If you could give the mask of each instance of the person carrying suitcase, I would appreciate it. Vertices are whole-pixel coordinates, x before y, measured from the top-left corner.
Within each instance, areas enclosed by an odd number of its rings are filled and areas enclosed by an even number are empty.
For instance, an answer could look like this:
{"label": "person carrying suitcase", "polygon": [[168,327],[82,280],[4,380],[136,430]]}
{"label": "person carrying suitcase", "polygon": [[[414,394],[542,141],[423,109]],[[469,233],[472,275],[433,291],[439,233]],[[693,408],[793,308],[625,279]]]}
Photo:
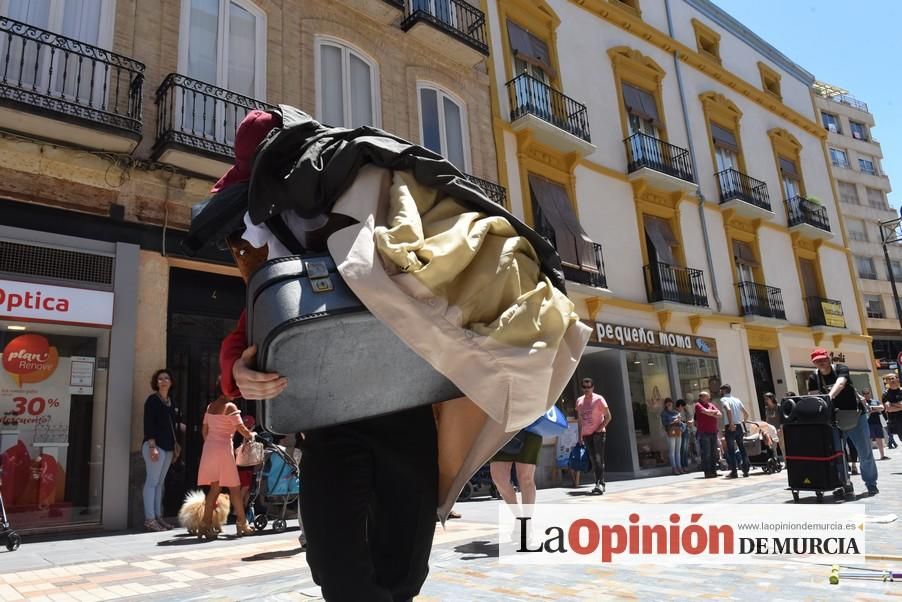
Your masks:
{"label": "person carrying suitcase", "polygon": [[852,384],[848,367],[842,364],[832,364],[828,352],[822,348],[815,348],[811,354],[811,360],[817,370],[808,379],[808,394],[816,395],[821,394],[830,396],[836,409],[837,422],[843,437],[848,439],[858,452],[861,476],[866,486],[869,495],[873,496],[880,492],[877,487],[878,472],[871,447],[867,408],[863,408],[858,395]]}

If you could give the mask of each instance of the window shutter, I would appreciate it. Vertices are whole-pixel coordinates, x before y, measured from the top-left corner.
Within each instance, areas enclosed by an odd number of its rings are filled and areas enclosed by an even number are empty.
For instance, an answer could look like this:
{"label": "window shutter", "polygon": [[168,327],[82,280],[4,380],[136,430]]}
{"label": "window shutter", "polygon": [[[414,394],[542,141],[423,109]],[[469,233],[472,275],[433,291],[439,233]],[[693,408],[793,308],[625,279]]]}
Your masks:
{"label": "window shutter", "polygon": [[719,146],[738,154],[739,152],[739,148],[737,140],[732,131],[713,123],[710,124],[713,141],[716,146]]}

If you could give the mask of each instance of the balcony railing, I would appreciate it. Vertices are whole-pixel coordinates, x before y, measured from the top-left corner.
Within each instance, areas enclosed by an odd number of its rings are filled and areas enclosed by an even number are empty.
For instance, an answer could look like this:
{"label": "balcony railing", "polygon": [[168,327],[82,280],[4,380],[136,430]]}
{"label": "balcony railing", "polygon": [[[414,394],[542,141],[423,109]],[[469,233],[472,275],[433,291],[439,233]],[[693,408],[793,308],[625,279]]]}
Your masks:
{"label": "balcony railing", "polygon": [[523,73],[506,83],[511,109],[511,122],[529,114],[533,115],[587,142],[591,142],[587,110],[586,106],[570,98],[527,73]]}
{"label": "balcony railing", "polygon": [[628,171],[631,173],[642,168],[648,168],[690,182],[694,182],[689,151],[640,132],[632,135],[624,141],[626,148],[628,164]]}
{"label": "balcony railing", "polygon": [[701,270],[679,267],[659,262],[644,266],[645,283],[649,302],[671,302],[703,307],[708,307],[708,301],[703,273]]}
{"label": "balcony railing", "polygon": [[848,95],[838,95],[830,97],[832,101],[844,104],[863,111],[868,112],[868,106],[866,103]]}
{"label": "balcony railing", "polygon": [[426,22],[445,32],[485,55],[489,54],[486,31],[485,15],[482,11],[462,0],[406,0],[404,10],[404,17],[401,23],[402,30],[407,31],[420,21]]}
{"label": "balcony railing", "polygon": [[801,196],[796,196],[786,201],[789,227],[805,224],[818,228],[827,232],[831,232],[829,221],[825,207],[815,203]]}
{"label": "balcony railing", "polygon": [[752,315],[785,320],[786,318],[781,289],[747,281],[739,283],[740,301],[743,315]]}
{"label": "balcony railing", "polygon": [[490,200],[502,206],[505,206],[506,196],[506,189],[498,184],[473,176],[469,174],[464,174],[467,179],[480,187]]}
{"label": "balcony railing", "polygon": [[810,326],[827,326],[839,328],[845,328],[846,326],[842,307],[840,301],[813,296],[804,298]]}
{"label": "balcony railing", "polygon": [[[568,280],[599,288],[607,288],[606,278],[601,245],[593,242],[589,243],[573,236],[574,251],[573,256],[577,258],[577,263],[565,260],[562,255],[562,265],[565,277]],[[535,228],[536,232],[547,240],[560,252],[561,250],[557,243],[554,229],[546,223],[541,223]]]}
{"label": "balcony railing", "polygon": [[69,38],[0,16],[0,103],[24,106],[34,112],[44,112],[113,127],[135,133],[141,133],[142,90],[145,68],[143,64],[130,58]]}
{"label": "balcony railing", "polygon": [[771,212],[771,205],[766,183],[730,168],[716,174],[720,190],[720,202],[724,203],[733,200],[740,200]]}
{"label": "balcony railing", "polygon": [[251,110],[273,108],[267,103],[178,74],[172,73],[167,76],[157,91],[156,100],[158,108],[157,135],[155,149],[172,144],[181,146],[227,160],[233,159],[233,144],[238,125]]}

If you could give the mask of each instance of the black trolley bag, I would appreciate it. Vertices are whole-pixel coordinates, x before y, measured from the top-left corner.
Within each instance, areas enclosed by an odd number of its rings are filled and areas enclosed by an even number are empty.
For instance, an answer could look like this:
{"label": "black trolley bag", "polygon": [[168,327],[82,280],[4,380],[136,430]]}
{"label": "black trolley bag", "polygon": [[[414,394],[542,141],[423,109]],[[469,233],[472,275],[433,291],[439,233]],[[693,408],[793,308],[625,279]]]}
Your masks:
{"label": "black trolley bag", "polygon": [[836,423],[834,405],[828,395],[807,395],[784,398],[781,403],[783,442],[789,486],[795,503],[800,501],[799,491],[814,491],[819,504],[823,501],[824,492],[832,492],[836,501],[854,499],[847,463],[842,447],[843,437]]}
{"label": "black trolley bag", "polygon": [[247,288],[247,339],[257,346],[257,369],[282,374],[290,383],[283,393],[260,404],[261,419],[266,429],[278,434],[290,434],[386,414],[459,397],[459,390],[369,312],[342,279],[331,256],[326,253],[312,253],[274,259],[265,263],[250,277]]}

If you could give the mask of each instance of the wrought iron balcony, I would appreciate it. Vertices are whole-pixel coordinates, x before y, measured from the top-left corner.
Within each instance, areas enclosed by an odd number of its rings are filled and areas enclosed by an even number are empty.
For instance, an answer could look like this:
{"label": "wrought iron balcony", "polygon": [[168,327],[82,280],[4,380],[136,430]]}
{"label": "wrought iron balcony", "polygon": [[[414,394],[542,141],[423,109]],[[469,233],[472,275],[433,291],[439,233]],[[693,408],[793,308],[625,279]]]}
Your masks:
{"label": "wrought iron balcony", "polygon": [[463,0],[406,0],[401,28],[405,32],[411,29],[419,22],[424,22],[450,35],[483,55],[489,55],[489,50],[487,42],[485,16],[483,12]]}
{"label": "wrought iron balcony", "polygon": [[673,145],[643,133],[639,132],[624,140],[628,163],[628,169],[630,173],[646,168],[672,176],[691,183],[695,182],[688,150]]}
{"label": "wrought iron balcony", "polygon": [[743,315],[748,315],[785,320],[786,318],[781,289],[752,282],[739,282],[740,301]]}
{"label": "wrought iron balcony", "polygon": [[160,155],[166,147],[174,146],[178,148],[208,155],[214,158],[229,162],[234,158],[233,145],[237,127],[250,110],[272,108],[270,104],[175,73],[171,73],[163,81],[156,93],[156,103],[158,107],[157,135],[154,150],[154,156]]}
{"label": "wrought iron balcony", "polygon": [[708,301],[703,272],[696,269],[673,266],[665,263],[658,262],[644,266],[645,281],[648,299],[649,303],[664,302],[670,302],[702,307],[708,307]]}
{"label": "wrought iron balcony", "polygon": [[809,326],[825,326],[837,328],[845,328],[846,324],[842,307],[841,301],[812,296],[805,298],[805,302]]}
{"label": "wrought iron balcony", "polygon": [[504,206],[506,199],[506,189],[498,184],[473,176],[469,174],[463,174],[467,179],[481,188],[488,198],[499,205]]}
{"label": "wrought iron balcony", "polygon": [[[602,248],[600,244],[592,242],[592,243],[573,237],[574,252],[572,256],[577,258],[575,262],[566,260],[562,257],[562,264],[564,275],[567,280],[599,288],[607,288],[607,284],[603,259]],[[537,233],[545,238],[560,252],[561,248],[557,243],[554,229],[542,220],[535,229]]]}
{"label": "wrought iron balcony", "polygon": [[828,233],[831,232],[829,221],[827,214],[826,208],[803,197],[796,196],[786,201],[788,220],[788,225],[790,228],[805,224]]}
{"label": "wrought iron balcony", "polygon": [[724,203],[733,200],[740,200],[770,212],[772,210],[766,183],[751,177],[734,169],[730,168],[716,174],[720,190],[720,202]]}
{"label": "wrought iron balcony", "polygon": [[145,66],[136,60],[63,36],[4,17],[0,17],[0,103],[17,109],[61,119],[79,125],[104,126],[129,133],[138,139],[141,131],[142,93]]}
{"label": "wrought iron balcony", "polygon": [[591,144],[587,110],[586,106],[574,100],[527,73],[523,73],[506,83],[511,109],[511,122],[527,115],[532,115]]}

